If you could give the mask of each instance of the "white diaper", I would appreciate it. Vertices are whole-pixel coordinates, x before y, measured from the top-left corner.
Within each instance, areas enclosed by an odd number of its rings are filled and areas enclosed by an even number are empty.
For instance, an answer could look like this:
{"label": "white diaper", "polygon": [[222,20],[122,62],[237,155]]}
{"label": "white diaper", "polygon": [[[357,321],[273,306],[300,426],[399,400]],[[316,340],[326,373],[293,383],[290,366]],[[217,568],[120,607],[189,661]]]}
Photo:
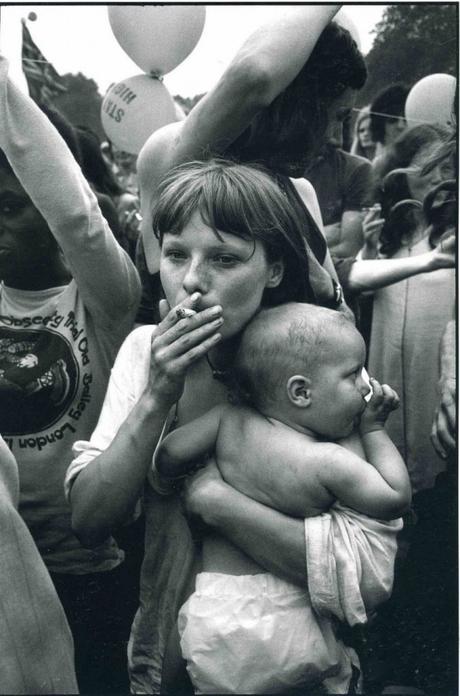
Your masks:
{"label": "white diaper", "polygon": [[237,576],[214,573],[200,573],[196,579],[196,590],[180,610],[178,624],[182,653],[187,662],[187,669],[197,693],[278,693],[304,685],[314,687],[328,677],[325,686],[331,683],[331,693],[346,693],[351,675],[351,654],[336,637],[330,620],[319,616],[312,610],[308,592],[270,574]]}

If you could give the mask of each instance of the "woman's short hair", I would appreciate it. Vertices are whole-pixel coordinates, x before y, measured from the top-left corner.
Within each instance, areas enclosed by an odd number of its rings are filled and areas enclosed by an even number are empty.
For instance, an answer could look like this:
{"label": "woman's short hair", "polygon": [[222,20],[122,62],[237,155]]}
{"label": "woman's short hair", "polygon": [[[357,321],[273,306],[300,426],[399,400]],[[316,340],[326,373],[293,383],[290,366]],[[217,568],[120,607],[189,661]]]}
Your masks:
{"label": "woman's short hair", "polygon": [[323,31],[311,55],[296,77],[278,97],[255,117],[249,127],[230,145],[225,154],[241,161],[258,161],[277,172],[290,174],[290,164],[303,173],[312,155],[322,146],[328,124],[328,118],[331,104],[349,89],[358,90],[364,86],[367,76],[367,69],[362,55],[348,30],[333,22]]}
{"label": "woman's short hair", "polygon": [[381,233],[381,250],[384,255],[391,256],[400,248],[403,231],[410,231],[415,225],[414,209],[409,207],[402,207],[396,211],[392,212],[393,207],[400,201],[412,198],[406,175],[403,170],[409,167],[414,158],[422,149],[431,144],[446,142],[449,137],[449,130],[444,126],[437,124],[422,124],[406,129],[392,145],[382,167],[382,179],[377,195],[382,207],[382,217],[386,220]]}
{"label": "woman's short hair", "polygon": [[259,241],[263,246],[268,262],[283,260],[285,267],[283,279],[278,287],[267,289],[263,299],[263,305],[274,305],[287,301],[307,301],[314,302],[308,278],[308,259],[299,220],[292,206],[272,175],[260,167],[245,165],[222,159],[212,159],[207,161],[195,161],[177,167],[169,173],[160,186],[158,200],[153,212],[153,230],[161,245],[165,234],[180,234],[195,212],[199,212],[205,224],[212,228],[219,238],[219,232],[229,233],[248,240]]}

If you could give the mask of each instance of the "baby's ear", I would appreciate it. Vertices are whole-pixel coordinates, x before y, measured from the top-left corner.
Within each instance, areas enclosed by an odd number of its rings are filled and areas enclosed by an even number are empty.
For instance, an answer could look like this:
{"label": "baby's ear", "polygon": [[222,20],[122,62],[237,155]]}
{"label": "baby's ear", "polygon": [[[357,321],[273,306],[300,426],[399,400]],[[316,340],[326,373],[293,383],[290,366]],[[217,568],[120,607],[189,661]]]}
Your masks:
{"label": "baby's ear", "polygon": [[299,375],[294,375],[288,379],[286,387],[289,400],[295,406],[301,408],[308,408],[311,404],[311,380],[305,376]]}

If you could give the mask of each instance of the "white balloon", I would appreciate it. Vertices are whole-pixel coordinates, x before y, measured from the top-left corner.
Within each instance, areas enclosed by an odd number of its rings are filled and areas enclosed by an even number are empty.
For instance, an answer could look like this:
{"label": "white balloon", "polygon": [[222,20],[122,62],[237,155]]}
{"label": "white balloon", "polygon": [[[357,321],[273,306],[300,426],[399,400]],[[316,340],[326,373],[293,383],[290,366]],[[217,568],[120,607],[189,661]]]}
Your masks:
{"label": "white balloon", "polygon": [[334,20],[341,26],[349,31],[352,37],[356,43],[360,51],[361,49],[361,40],[358,28],[354,22],[342,7],[335,16]]}
{"label": "white balloon", "polygon": [[191,52],[199,40],[204,27],[206,12],[205,5],[150,5],[146,6],[128,5],[113,5],[108,8],[109,21],[115,37],[124,51],[139,67],[147,73],[163,75],[177,67]]}
{"label": "white balloon", "polygon": [[140,150],[150,135],[159,128],[167,124],[178,120],[175,102],[162,82],[155,78],[142,74],[124,80],[110,87],[103,100],[101,107],[101,119],[104,130],[107,136],[117,148],[133,154],[138,154]]}
{"label": "white balloon", "polygon": [[420,123],[436,123],[454,126],[454,104],[456,88],[456,79],[448,74],[436,73],[425,77],[418,81],[411,89],[407,97],[405,107],[405,115],[409,125],[416,125]]}

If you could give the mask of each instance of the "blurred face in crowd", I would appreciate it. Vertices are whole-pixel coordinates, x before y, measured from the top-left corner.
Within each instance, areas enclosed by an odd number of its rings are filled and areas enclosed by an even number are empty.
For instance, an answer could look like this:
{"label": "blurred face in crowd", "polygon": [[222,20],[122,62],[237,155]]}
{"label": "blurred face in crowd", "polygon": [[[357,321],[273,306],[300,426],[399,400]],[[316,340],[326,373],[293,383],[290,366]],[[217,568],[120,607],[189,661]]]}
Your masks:
{"label": "blurred face in crowd", "polygon": [[358,127],[358,137],[361,147],[365,148],[372,147],[373,143],[370,130],[370,117],[366,117],[361,120]]}
{"label": "blurred face in crowd", "polygon": [[29,289],[29,285],[41,270],[46,267],[50,259],[51,252],[56,250],[54,239],[44,218],[33,204],[30,198],[14,174],[0,167],[0,279],[4,281],[6,285],[21,289]]}
{"label": "blurred face in crowd", "polygon": [[122,150],[117,149],[112,144],[113,159],[115,163],[122,171],[127,172],[136,171],[136,164],[137,156]]}
{"label": "blurred face in crowd", "polygon": [[429,172],[424,175],[421,173],[425,164],[436,155],[441,142],[438,141],[422,147],[419,151],[413,158],[409,166],[409,171],[407,175],[409,189],[413,198],[421,202],[432,189],[444,180],[454,178],[453,166],[449,157],[432,168]]}

